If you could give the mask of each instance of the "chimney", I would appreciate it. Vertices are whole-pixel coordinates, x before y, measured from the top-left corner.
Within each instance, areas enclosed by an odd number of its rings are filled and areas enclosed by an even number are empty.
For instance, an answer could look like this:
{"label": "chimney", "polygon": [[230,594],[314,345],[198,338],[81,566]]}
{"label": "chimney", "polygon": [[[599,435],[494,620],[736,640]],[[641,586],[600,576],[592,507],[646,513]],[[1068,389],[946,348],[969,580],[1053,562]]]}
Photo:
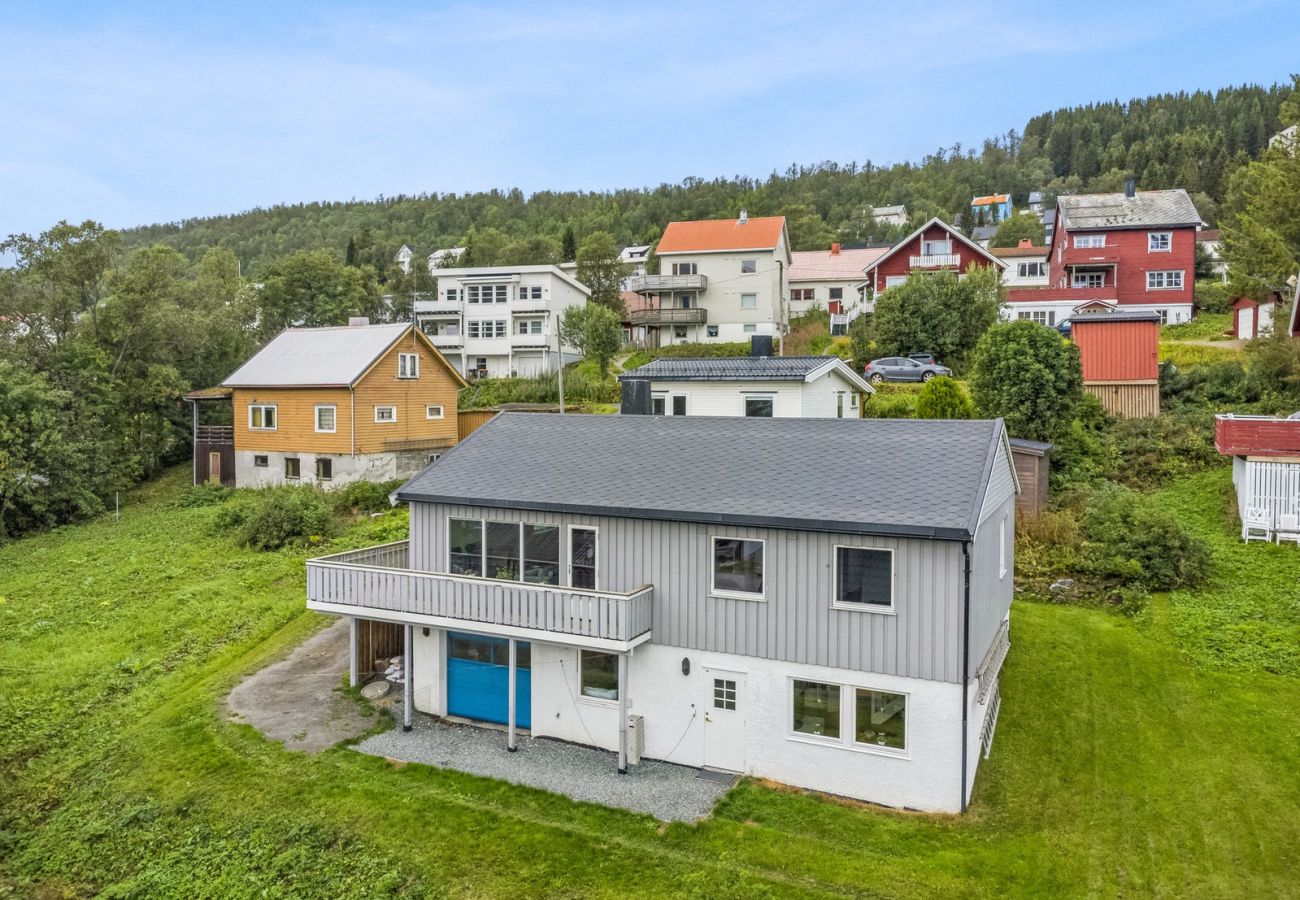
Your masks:
{"label": "chimney", "polygon": [[1020,238],[1018,245],[1019,248],[1029,248],[1033,247],[1032,241],[1028,238]]}
{"label": "chimney", "polygon": [[366,327],[370,325],[368,317],[362,316],[354,316],[348,318],[348,327]]}
{"label": "chimney", "polygon": [[747,224],[748,218],[747,210],[742,208],[739,213],[738,224],[743,225]]}
{"label": "chimney", "polygon": [[649,379],[643,378],[629,378],[621,381],[620,414],[627,415],[650,415],[652,411],[650,383]]}
{"label": "chimney", "polygon": [[1125,183],[1125,196],[1130,199],[1135,197],[1136,189],[1135,191],[1136,183],[1134,178],[1128,178]]}
{"label": "chimney", "polygon": [[750,357],[771,357],[773,353],[773,339],[771,335],[755,335],[751,337],[751,344]]}
{"label": "chimney", "polygon": [[840,254],[841,250],[841,244],[837,242],[831,244],[830,251],[830,255],[835,256]]}

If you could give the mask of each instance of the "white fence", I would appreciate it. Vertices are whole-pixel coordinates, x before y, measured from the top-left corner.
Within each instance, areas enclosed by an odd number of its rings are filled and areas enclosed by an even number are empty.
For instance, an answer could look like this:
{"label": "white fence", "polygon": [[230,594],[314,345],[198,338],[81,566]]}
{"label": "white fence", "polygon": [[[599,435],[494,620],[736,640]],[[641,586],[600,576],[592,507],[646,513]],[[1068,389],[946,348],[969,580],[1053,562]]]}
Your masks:
{"label": "white fence", "polygon": [[1290,514],[1300,514],[1300,463],[1263,462],[1245,459],[1243,468],[1234,467],[1234,483],[1237,488],[1239,511],[1243,513],[1246,508],[1267,509],[1275,523],[1279,515]]}

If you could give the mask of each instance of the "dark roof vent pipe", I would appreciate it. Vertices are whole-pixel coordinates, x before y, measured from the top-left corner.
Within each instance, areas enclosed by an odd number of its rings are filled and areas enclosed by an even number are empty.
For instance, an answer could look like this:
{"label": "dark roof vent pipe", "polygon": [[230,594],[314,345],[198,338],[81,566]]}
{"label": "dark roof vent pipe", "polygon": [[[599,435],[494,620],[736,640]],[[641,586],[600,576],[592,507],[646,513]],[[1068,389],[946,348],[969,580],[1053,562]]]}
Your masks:
{"label": "dark roof vent pipe", "polygon": [[633,379],[629,378],[621,381],[620,413],[624,415],[650,415],[652,411],[650,381],[643,378]]}
{"label": "dark roof vent pipe", "polygon": [[1125,183],[1125,196],[1130,199],[1135,198],[1136,188],[1136,182],[1134,178],[1128,178]]}
{"label": "dark roof vent pipe", "polygon": [[750,357],[771,357],[773,354],[773,337],[770,335],[755,335],[751,337],[751,344]]}

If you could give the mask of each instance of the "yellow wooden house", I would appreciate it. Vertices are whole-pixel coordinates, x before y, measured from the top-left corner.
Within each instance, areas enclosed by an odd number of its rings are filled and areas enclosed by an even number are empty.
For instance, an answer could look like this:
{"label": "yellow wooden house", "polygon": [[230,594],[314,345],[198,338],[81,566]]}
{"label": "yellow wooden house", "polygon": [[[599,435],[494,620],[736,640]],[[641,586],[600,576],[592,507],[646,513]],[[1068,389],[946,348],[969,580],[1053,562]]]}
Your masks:
{"label": "yellow wooden house", "polygon": [[[358,480],[384,481],[414,474],[457,442],[457,391],[468,384],[420,330],[409,324],[376,325],[360,324],[341,327],[288,329],[278,334],[218,387],[185,395],[194,406],[194,479],[244,487],[302,483],[334,486]],[[199,403],[212,399],[229,399],[234,422],[229,425],[200,424]]]}

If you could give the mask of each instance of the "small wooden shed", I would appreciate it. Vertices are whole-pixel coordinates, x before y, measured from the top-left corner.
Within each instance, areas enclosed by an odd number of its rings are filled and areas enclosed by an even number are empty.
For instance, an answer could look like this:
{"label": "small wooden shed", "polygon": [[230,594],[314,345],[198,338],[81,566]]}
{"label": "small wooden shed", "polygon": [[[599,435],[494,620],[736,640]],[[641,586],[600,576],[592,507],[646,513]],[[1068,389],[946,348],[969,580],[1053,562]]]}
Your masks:
{"label": "small wooden shed", "polygon": [[1012,458],[1020,488],[1016,501],[1017,513],[1029,517],[1037,516],[1049,503],[1049,484],[1050,454],[1053,444],[1023,439],[1011,438],[1010,443]]}
{"label": "small wooden shed", "polygon": [[1160,318],[1156,313],[1124,310],[1077,315],[1071,319],[1071,336],[1080,351],[1084,391],[1098,398],[1109,413],[1122,417],[1155,417],[1159,415],[1158,348]]}

